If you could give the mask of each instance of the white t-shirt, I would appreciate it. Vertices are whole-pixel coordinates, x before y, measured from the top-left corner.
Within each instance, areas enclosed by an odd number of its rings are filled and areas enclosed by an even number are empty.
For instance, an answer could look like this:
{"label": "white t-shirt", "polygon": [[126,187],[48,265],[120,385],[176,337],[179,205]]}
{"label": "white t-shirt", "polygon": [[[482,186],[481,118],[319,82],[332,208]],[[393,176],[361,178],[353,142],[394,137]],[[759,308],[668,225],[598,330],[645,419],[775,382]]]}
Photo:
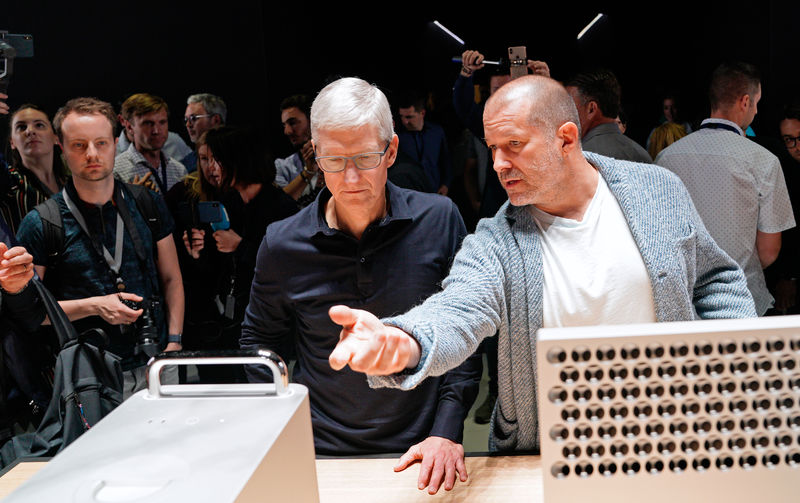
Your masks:
{"label": "white t-shirt", "polygon": [[530,206],[533,217],[542,234],[542,248],[544,276],[543,305],[543,327],[556,327],[656,322],[656,317],[651,282],[640,252],[618,203],[600,175],[596,192],[581,221],[557,217]]}

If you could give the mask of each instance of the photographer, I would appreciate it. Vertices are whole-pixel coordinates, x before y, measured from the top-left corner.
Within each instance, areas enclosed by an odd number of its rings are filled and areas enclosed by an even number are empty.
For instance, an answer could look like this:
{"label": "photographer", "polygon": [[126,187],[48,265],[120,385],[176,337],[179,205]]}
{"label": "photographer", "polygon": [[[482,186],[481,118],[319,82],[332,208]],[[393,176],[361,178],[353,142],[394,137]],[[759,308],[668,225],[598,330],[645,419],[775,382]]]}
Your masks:
{"label": "photographer", "polygon": [[[113,177],[115,147],[114,128],[116,116],[110,104],[91,98],[78,98],[68,102],[55,116],[54,127],[72,176],[63,190],[28,214],[21,223],[17,238],[31,253],[38,274],[53,293],[79,333],[91,328],[101,328],[110,336],[109,350],[121,357],[125,380],[125,397],[145,387],[145,365],[150,355],[161,349],[168,351],[180,350],[184,307],[183,289],[172,233],[173,222],[160,196],[139,187],[127,186]],[[162,382],[168,382],[178,376],[174,375],[162,376]]]}

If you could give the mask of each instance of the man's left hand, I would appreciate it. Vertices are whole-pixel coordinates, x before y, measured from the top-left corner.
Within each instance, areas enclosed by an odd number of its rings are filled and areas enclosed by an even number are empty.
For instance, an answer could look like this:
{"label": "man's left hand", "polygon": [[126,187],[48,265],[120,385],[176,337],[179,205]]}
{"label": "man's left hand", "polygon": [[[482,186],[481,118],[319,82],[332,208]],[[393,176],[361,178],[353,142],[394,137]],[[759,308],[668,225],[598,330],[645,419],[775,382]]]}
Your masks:
{"label": "man's left hand", "polygon": [[229,253],[235,251],[238,247],[242,239],[234,230],[218,230],[213,233],[213,236],[216,242],[217,248],[220,252]]}
{"label": "man's left hand", "polygon": [[18,246],[8,249],[5,243],[0,242],[0,286],[5,291],[12,294],[20,292],[34,276],[33,258],[24,247]]}
{"label": "man's left hand", "polygon": [[463,446],[443,437],[431,436],[413,446],[399,459],[398,463],[394,468],[395,473],[404,470],[416,460],[421,460],[420,470],[418,480],[418,487],[421,491],[427,487],[429,495],[436,494],[443,482],[446,492],[454,487],[457,473],[461,482],[466,482],[468,476],[465,464]]}

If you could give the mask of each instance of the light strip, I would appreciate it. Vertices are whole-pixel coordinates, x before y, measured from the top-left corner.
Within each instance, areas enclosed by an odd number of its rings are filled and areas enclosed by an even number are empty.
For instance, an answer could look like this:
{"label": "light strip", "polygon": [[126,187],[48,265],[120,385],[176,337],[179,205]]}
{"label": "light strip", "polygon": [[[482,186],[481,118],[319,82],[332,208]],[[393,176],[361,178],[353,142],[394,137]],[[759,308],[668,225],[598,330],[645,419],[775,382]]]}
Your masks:
{"label": "light strip", "polygon": [[580,40],[583,35],[598,21],[602,18],[604,14],[600,13],[585,27],[584,27],[582,31],[577,35],[577,39]]}
{"label": "light strip", "polygon": [[464,41],[460,38],[457,36],[451,31],[445,27],[440,23],[434,19],[433,23],[443,31],[450,36],[459,43],[459,44],[464,45]]}

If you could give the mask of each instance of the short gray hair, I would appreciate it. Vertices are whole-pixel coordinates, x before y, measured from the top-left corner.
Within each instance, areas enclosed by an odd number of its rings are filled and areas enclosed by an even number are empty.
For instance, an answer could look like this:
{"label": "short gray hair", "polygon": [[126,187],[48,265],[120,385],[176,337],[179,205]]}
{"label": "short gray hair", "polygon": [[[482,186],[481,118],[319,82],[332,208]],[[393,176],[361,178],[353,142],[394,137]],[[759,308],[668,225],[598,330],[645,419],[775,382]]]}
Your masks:
{"label": "short gray hair", "polygon": [[227,109],[225,102],[219,97],[215,95],[207,93],[200,93],[189,96],[187,100],[187,104],[191,104],[198,103],[202,104],[207,114],[215,115],[219,115],[223,124],[226,123]]}
{"label": "short gray hair", "polygon": [[321,90],[312,104],[310,120],[312,138],[316,138],[319,132],[323,130],[338,130],[355,128],[367,125],[374,125],[382,139],[387,142],[392,140],[394,133],[390,105],[385,95],[378,87],[358,78],[346,77],[337,80],[329,84]]}

